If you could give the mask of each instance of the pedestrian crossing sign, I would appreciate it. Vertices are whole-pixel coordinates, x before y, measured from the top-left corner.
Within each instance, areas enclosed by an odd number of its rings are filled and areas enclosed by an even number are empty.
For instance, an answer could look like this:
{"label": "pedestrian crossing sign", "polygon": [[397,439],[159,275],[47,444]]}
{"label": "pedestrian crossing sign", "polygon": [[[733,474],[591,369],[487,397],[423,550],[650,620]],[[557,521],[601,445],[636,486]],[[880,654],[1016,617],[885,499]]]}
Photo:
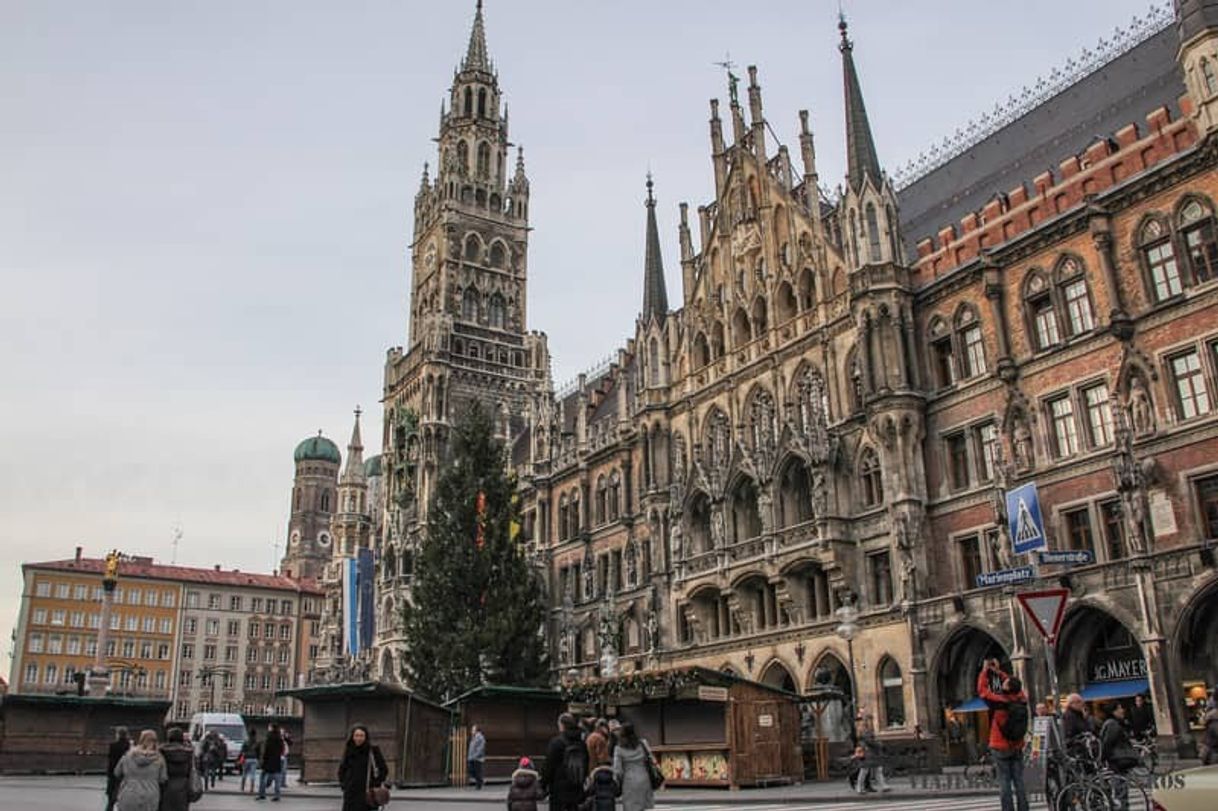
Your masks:
{"label": "pedestrian crossing sign", "polygon": [[1010,535],[1014,554],[1026,554],[1047,547],[1045,531],[1036,485],[1032,482],[1008,491],[1006,495],[1007,513]]}

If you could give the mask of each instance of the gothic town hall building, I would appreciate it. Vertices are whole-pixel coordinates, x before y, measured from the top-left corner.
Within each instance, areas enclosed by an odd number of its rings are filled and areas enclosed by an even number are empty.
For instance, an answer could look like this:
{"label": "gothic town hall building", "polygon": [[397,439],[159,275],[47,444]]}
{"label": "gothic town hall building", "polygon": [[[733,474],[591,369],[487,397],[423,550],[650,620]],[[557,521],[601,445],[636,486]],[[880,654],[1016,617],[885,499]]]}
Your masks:
{"label": "gothic town hall building", "polygon": [[[1065,586],[1072,594],[1057,650],[1060,687],[1089,697],[1149,694],[1160,734],[1188,738],[1198,698],[1218,682],[1218,284],[1218,1],[1177,0],[1174,13],[1151,13],[1076,71],[1013,100],[963,142],[893,176],[875,148],[855,61],[862,56],[842,21],[837,42],[843,78],[848,173],[832,193],[819,175],[807,111],[768,118],[756,67],[710,105],[709,151],[715,199],[679,207],[680,294],[669,301],[650,178],[646,187],[641,302],[633,336],[612,364],[555,393],[545,336],[525,328],[530,188],[521,154],[509,154],[508,123],[479,5],[468,47],[440,115],[438,162],[415,196],[409,342],[385,360],[383,451],[376,467],[378,503],[366,502],[364,519],[334,514],[325,550],[339,556],[342,535],[377,550],[380,615],[376,664],[383,678],[396,678],[402,649],[395,609],[408,597],[411,550],[418,542],[451,422],[471,397],[491,405],[521,482],[527,544],[546,577],[554,677],[702,665],[805,693],[818,678],[856,692],[884,735],[942,730],[947,709],[967,714],[982,659],[1001,658],[1041,697],[1048,693],[1043,647],[1003,586],[979,587],[979,576],[1034,563],[1012,553],[1004,491],[1035,482],[1049,549],[1091,552],[1092,564],[1038,566],[1027,587]],[[860,614],[852,649],[834,632],[845,604]],[[338,456],[327,451],[307,466],[337,476]],[[791,147],[774,140],[787,120],[798,124]],[[348,494],[370,470],[348,464]]]}

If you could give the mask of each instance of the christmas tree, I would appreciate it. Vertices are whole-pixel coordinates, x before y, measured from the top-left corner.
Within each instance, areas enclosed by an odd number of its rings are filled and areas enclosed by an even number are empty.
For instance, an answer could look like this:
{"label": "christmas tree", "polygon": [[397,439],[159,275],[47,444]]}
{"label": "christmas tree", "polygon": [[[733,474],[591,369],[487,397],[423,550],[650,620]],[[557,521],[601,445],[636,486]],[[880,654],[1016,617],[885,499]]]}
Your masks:
{"label": "christmas tree", "polygon": [[540,585],[517,537],[519,519],[514,480],[507,474],[505,448],[493,436],[491,419],[475,402],[454,429],[448,466],[438,481],[426,531],[415,566],[410,605],[405,608],[406,676],[417,691],[436,700],[447,700],[484,682],[520,685],[543,684],[547,671],[543,631],[545,612]]}

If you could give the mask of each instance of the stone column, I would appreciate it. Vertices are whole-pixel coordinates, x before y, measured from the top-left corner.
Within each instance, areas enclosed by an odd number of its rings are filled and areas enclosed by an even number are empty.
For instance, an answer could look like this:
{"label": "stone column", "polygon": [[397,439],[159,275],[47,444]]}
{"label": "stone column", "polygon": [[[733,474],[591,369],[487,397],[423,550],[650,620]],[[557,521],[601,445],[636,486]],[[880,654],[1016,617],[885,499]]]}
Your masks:
{"label": "stone column", "polygon": [[997,371],[1002,380],[1013,380],[1016,372],[1011,353],[1008,323],[1004,303],[1004,289],[1001,278],[1002,270],[985,256],[984,284],[984,294],[989,304],[990,314],[994,324],[998,347]]}
{"label": "stone column", "polygon": [[107,555],[103,580],[103,594],[95,660],[88,679],[90,696],[104,696],[110,685],[110,675],[106,660],[114,591],[117,586],[117,577],[119,561],[119,555],[115,550]]}

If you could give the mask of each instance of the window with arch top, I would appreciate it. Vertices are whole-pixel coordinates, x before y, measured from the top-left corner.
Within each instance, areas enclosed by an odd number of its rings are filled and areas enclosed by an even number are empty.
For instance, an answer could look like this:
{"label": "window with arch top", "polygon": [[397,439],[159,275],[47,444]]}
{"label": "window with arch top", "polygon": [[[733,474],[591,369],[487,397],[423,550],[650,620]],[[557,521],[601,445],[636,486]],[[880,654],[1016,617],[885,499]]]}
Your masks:
{"label": "window with arch top", "polygon": [[903,681],[901,670],[895,660],[887,656],[882,661],[878,670],[880,692],[882,696],[883,717],[882,721],[885,726],[891,728],[905,726],[905,715]]}
{"label": "window with arch top", "polygon": [[506,306],[504,298],[500,294],[496,293],[491,296],[489,304],[489,323],[492,328],[503,329],[506,327]]}
{"label": "window with arch top", "polygon": [[1212,63],[1207,58],[1202,58],[1199,63],[1204,93],[1207,95],[1213,95],[1218,94],[1218,76],[1216,76]]}
{"label": "window with arch top", "polygon": [[880,262],[882,257],[881,237],[876,209],[873,203],[868,203],[865,210],[869,257],[869,262]]}
{"label": "window with arch top", "polygon": [[1080,260],[1072,256],[1067,256],[1059,260],[1055,272],[1055,281],[1061,297],[1064,317],[1063,322],[1068,336],[1073,337],[1092,330],[1095,325],[1092,305],[1083,264]]}
{"label": "window with arch top", "polygon": [[491,246],[489,253],[489,263],[492,268],[501,268],[505,266],[506,262],[506,252],[502,243],[495,241]]}
{"label": "window with arch top", "polygon": [[1039,270],[1032,270],[1026,279],[1024,285],[1024,301],[1034,351],[1044,351],[1060,343],[1060,334],[1053,292],[1043,272]]}
{"label": "window with arch top", "polygon": [[466,237],[464,244],[464,259],[469,262],[477,262],[481,259],[482,246],[481,241],[476,234],[471,234]]}
{"label": "window with arch top", "polygon": [[609,521],[615,521],[619,518],[620,512],[621,480],[618,472],[615,470],[610,474],[608,487],[607,510]]}
{"label": "window with arch top", "polygon": [[873,507],[879,505],[883,500],[883,494],[882,473],[878,456],[873,449],[867,448],[861,456],[859,466],[859,474],[861,502],[864,507]]}
{"label": "window with arch top", "polygon": [[479,294],[475,287],[471,286],[465,289],[462,299],[462,316],[465,320],[474,321],[478,320],[479,302]]}
{"label": "window with arch top", "polygon": [[959,356],[959,367],[963,380],[983,374],[987,371],[987,366],[980,320],[975,309],[966,303],[957,312],[955,319],[956,340]]}
{"label": "window with arch top", "polygon": [[478,177],[485,179],[489,177],[490,173],[490,147],[488,143],[484,141],[478,144],[477,151],[477,162],[476,164]]}
{"label": "window with arch top", "polygon": [[928,331],[932,372],[937,388],[947,388],[955,383],[955,371],[953,341],[952,333],[947,323],[942,317],[936,316],[931,322]]}
{"label": "window with arch top", "polygon": [[1139,230],[1138,237],[1139,248],[1148,277],[1148,285],[1153,301],[1158,302],[1166,300],[1182,293],[1183,289],[1182,281],[1170,230],[1161,219],[1155,218],[1146,221]]}
{"label": "window with arch top", "polygon": [[1195,197],[1190,199],[1181,207],[1178,217],[1181,238],[1184,247],[1192,284],[1200,284],[1218,278],[1218,241],[1215,237],[1214,218],[1212,208]]}

